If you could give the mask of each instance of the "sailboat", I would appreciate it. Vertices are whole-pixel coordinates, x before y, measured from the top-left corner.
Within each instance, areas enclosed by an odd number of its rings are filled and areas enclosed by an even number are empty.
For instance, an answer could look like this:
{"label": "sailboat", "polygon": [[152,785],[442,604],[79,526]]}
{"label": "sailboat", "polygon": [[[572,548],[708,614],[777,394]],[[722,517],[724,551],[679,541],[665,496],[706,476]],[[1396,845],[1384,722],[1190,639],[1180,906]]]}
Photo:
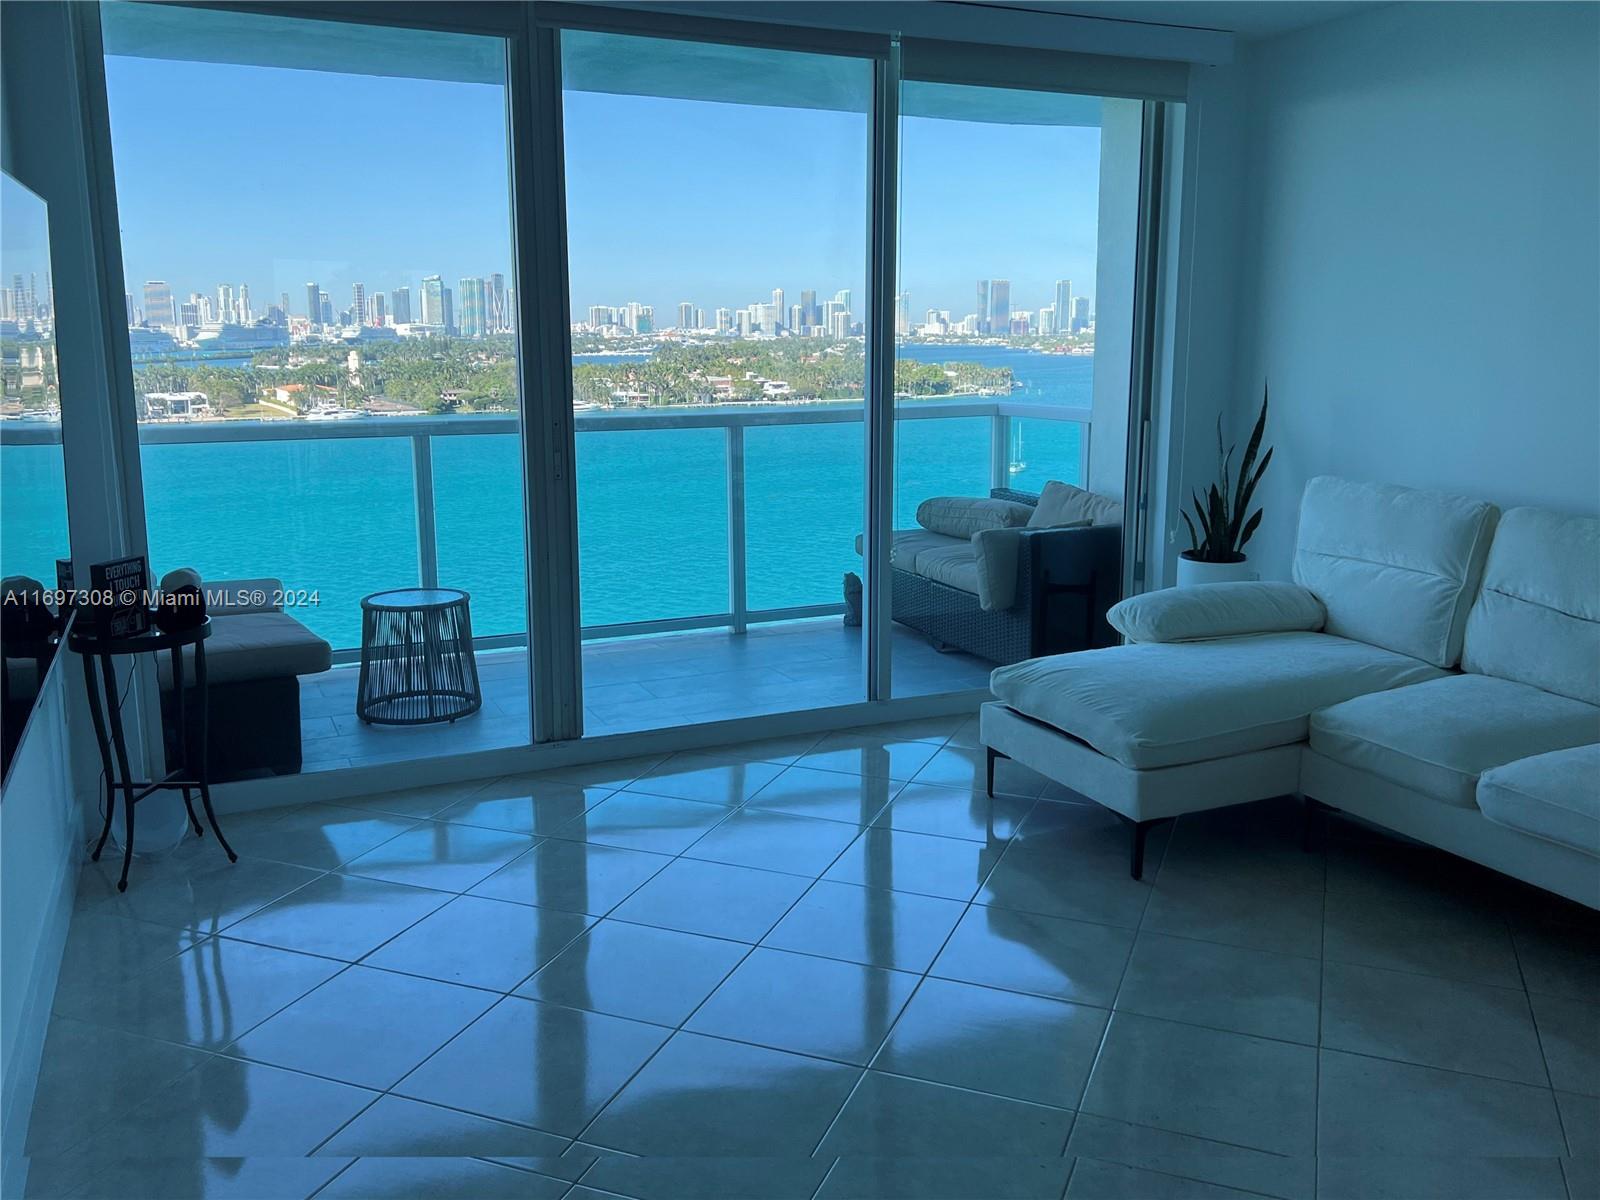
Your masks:
{"label": "sailboat", "polygon": [[1009,474],[1014,475],[1019,474],[1027,468],[1027,464],[1023,456],[1023,441],[1022,432],[1019,426],[1017,433],[1016,445],[1013,457],[1009,464]]}

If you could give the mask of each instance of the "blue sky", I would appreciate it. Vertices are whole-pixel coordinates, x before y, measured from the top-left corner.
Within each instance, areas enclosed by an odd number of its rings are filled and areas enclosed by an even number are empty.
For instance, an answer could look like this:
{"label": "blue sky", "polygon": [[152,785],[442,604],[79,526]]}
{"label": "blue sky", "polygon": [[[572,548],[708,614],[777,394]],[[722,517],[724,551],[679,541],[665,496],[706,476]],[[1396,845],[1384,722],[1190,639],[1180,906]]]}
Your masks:
{"label": "blue sky", "polygon": [[[497,86],[112,56],[107,71],[126,277],[137,299],[144,279],[166,278],[179,298],[245,281],[258,311],[288,291],[293,312],[303,312],[305,281],[317,280],[339,308],[348,305],[353,281],[383,292],[437,272],[447,280],[511,270],[504,91]],[[566,96],[568,218],[573,310],[637,300],[657,306],[658,323],[672,324],[681,299],[711,309],[765,301],[780,286],[791,304],[809,287],[823,300],[845,286],[865,296],[867,117],[861,114],[572,92]],[[1010,278],[1014,308],[1032,310],[1052,300],[1055,278],[1072,278],[1075,293],[1093,293],[1099,131],[906,118],[902,131],[901,275],[916,315],[931,307],[971,312],[978,277]]]}

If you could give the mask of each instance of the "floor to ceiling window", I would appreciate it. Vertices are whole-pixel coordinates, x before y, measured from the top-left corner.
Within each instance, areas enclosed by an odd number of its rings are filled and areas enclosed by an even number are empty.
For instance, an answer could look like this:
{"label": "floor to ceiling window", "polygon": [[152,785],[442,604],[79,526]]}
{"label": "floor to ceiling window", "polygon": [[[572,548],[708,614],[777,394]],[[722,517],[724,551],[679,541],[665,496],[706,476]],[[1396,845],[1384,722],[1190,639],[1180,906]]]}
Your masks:
{"label": "floor to ceiling window", "polygon": [[[494,653],[497,643],[525,643],[527,622],[514,269],[508,153],[506,42],[496,38],[147,5],[109,5],[104,13],[105,64],[152,574],[192,566],[206,580],[279,579],[287,612],[334,647],[335,669],[300,679],[302,747],[307,770],[527,742],[529,677],[525,650]],[[416,587],[465,591],[478,644],[483,707],[454,724],[387,728],[361,721],[355,703],[364,596]]]}
{"label": "floor to ceiling window", "polygon": [[861,571],[854,544],[862,526],[869,143],[874,64],[865,58],[568,30],[561,47],[582,600],[585,730],[592,735],[850,703],[865,698],[860,627],[846,623],[847,576]]}
{"label": "floor to ceiling window", "polygon": [[[1083,648],[1089,604],[1106,602],[1119,584],[1114,531],[1048,535],[1048,551],[1035,531],[973,541],[961,518],[941,517],[923,502],[944,497],[1031,499],[1054,480],[1104,497],[1093,512],[1064,514],[1113,524],[1124,491],[1135,229],[1139,218],[1140,102],[1062,93],[908,80],[901,86],[899,272],[896,314],[894,524],[896,531],[890,601],[897,627],[913,629],[946,653],[931,664],[896,654],[892,677],[895,696],[985,687],[992,667],[1049,650]],[[1014,509],[977,520],[1048,524],[1053,518]],[[1084,592],[1088,556],[1099,553],[1099,597]]]}

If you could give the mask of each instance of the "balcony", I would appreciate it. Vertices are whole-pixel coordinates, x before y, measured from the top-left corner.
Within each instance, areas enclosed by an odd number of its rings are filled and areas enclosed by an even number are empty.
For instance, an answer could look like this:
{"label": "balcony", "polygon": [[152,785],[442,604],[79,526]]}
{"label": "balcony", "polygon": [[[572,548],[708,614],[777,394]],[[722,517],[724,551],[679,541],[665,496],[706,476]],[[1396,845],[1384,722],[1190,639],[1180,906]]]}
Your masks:
{"label": "balcony", "polygon": [[[266,422],[202,421],[140,425],[145,492],[154,573],[192,564],[208,578],[273,576],[317,599],[294,614],[335,647],[333,670],[302,680],[302,719],[307,771],[518,744],[527,738],[526,603],[517,415]],[[863,697],[861,632],[842,625],[842,574],[862,567],[853,547],[862,512],[862,408],[816,404],[577,414],[585,724],[589,733],[613,733],[847,703]],[[1037,489],[1047,478],[1086,479],[1091,415],[1087,409],[976,397],[899,404],[895,527],[911,526],[918,502],[932,494],[979,494],[992,485]],[[402,729],[366,727],[354,716],[360,597],[370,591],[414,585],[460,587],[470,593],[485,701],[482,712],[453,725]],[[990,665],[963,654],[937,652],[921,636],[895,626],[892,638],[896,696],[984,687]],[[0,441],[5,447],[60,443],[59,425],[4,421]]]}

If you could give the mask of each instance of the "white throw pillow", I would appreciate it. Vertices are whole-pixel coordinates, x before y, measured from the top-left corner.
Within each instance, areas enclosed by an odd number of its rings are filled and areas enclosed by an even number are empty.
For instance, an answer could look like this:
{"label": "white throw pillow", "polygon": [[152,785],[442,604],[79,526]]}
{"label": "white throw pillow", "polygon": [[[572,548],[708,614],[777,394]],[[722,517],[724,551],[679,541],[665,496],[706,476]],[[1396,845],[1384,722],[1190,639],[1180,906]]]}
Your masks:
{"label": "white throw pillow", "polygon": [[1317,597],[1304,588],[1291,583],[1247,581],[1158,590],[1130,597],[1113,606],[1106,616],[1111,625],[1135,643],[1166,643],[1256,634],[1322,630],[1327,613]]}
{"label": "white throw pillow", "polygon": [[1120,524],[1122,519],[1122,505],[1114,500],[1059,481],[1052,481],[1047,483],[1027,523],[1032,528],[1064,526],[1085,522],[1095,525],[1107,525]]}
{"label": "white throw pillow", "polygon": [[978,532],[989,529],[1022,527],[1028,524],[1034,510],[1030,506],[1016,502],[990,498],[948,496],[930,498],[920,504],[916,513],[917,524],[929,531],[956,538],[969,539]]}

